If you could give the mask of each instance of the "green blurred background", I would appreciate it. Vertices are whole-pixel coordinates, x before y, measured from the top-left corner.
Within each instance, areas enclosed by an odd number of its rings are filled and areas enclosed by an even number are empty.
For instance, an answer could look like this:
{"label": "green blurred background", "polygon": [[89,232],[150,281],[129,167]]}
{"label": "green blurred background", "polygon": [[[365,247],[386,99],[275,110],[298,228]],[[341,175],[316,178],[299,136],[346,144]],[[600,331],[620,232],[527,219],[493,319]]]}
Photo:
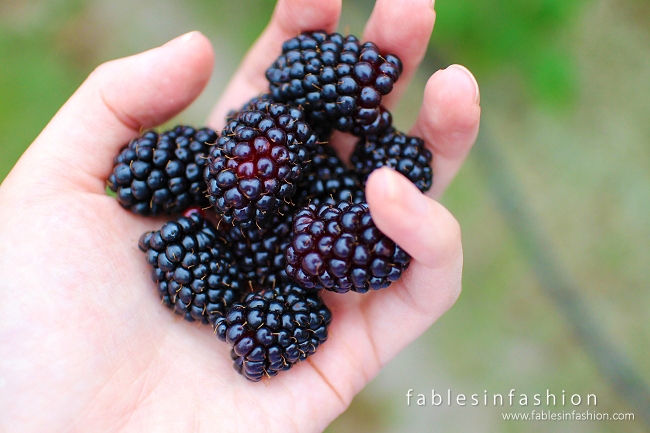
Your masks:
{"label": "green blurred background", "polygon": [[[462,223],[465,250],[464,291],[456,306],[396,359],[354,400],[349,410],[333,423],[328,432],[470,431],[475,432],[650,432],[648,381],[650,377],[650,291],[650,2],[631,0],[494,0],[486,3],[469,0],[438,0],[436,25],[427,58],[395,115],[397,126],[407,130],[415,118],[427,77],[438,69],[452,63],[463,63],[474,72],[481,86],[482,124],[477,147],[442,201]],[[149,49],[189,30],[201,29],[214,43],[218,63],[208,89],[176,122],[201,124],[246,50],[259,34],[272,13],[273,1],[143,0],[0,0],[0,181],[5,177],[20,155],[79,84],[100,62]],[[407,407],[405,393],[410,388],[430,396],[432,389],[466,394],[507,393],[513,387],[518,393],[597,394],[599,412],[635,412],[635,422],[502,422],[500,407]],[[360,34],[374,3],[370,0],[346,0],[339,30]]]}

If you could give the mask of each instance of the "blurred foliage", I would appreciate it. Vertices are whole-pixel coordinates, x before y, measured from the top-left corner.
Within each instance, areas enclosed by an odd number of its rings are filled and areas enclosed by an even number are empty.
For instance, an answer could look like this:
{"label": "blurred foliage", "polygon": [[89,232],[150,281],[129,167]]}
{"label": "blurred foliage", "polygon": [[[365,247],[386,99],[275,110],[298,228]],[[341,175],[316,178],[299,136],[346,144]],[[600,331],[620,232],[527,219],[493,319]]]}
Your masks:
{"label": "blurred foliage", "polygon": [[579,16],[585,0],[504,0],[485,2],[467,0],[441,1],[436,2],[437,17],[435,35],[435,45],[445,59],[452,62],[461,61],[478,76],[485,80],[514,68],[525,83],[524,89],[536,100],[556,106],[570,103],[576,95],[577,81],[576,66],[563,41]]}
{"label": "blurred foliage", "polygon": [[209,16],[218,27],[220,35],[224,36],[223,42],[232,47],[236,47],[239,52],[244,52],[251,46],[268,22],[275,6],[275,0],[250,0],[226,1],[202,0],[192,0],[196,16]]}
{"label": "blurred foliage", "polygon": [[[78,85],[83,76],[58,49],[59,40],[54,37],[63,26],[76,9],[73,2],[52,2],[47,9],[39,11],[16,11],[15,15],[7,12],[7,6],[0,3],[0,9],[4,12],[0,18],[0,181],[4,178],[24,150]],[[35,17],[36,13],[48,19]]]}

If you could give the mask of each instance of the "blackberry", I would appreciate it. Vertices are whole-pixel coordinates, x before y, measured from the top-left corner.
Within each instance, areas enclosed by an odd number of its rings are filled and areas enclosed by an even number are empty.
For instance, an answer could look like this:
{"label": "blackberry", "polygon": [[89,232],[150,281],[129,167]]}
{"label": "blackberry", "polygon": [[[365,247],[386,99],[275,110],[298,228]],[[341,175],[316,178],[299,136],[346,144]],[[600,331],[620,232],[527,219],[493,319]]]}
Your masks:
{"label": "blackberry", "polygon": [[238,372],[251,381],[260,381],[264,376],[271,377],[276,375],[281,371],[288,370],[296,363],[305,359],[316,351],[319,345],[326,341],[328,326],[331,320],[331,313],[316,292],[308,292],[296,285],[290,283],[271,289],[267,289],[247,295],[243,302],[234,304],[223,317],[218,318],[215,324],[215,331],[219,339],[233,346],[231,353],[234,363],[234,367]]}
{"label": "blackberry", "polygon": [[196,211],[163,225],[160,230],[146,232],[139,239],[139,249],[145,253],[147,263],[153,268],[152,279],[157,283],[158,293],[164,303],[190,322],[196,320],[205,324],[214,322],[217,316],[224,314],[227,308],[242,297],[243,284],[239,281],[239,268],[232,254],[214,226]]}
{"label": "blackberry", "polygon": [[252,287],[273,288],[289,281],[285,271],[286,263],[285,254],[292,228],[292,210],[275,225],[266,229],[250,228],[242,228],[238,226],[230,227],[225,231],[225,238],[238,261],[244,280]]}
{"label": "blackberry", "polygon": [[303,107],[309,114],[309,119],[312,124],[325,125],[344,132],[351,132],[358,135],[379,134],[382,128],[390,126],[390,114],[381,105],[382,97],[390,92],[402,71],[402,64],[398,57],[390,54],[382,55],[376,45],[371,42],[362,43],[353,35],[345,37],[337,33],[328,34],[323,31],[305,32],[283,43],[282,53],[266,73],[273,99],[277,101]]}
{"label": "blackberry", "polygon": [[333,204],[343,201],[358,203],[366,200],[362,185],[357,175],[346,167],[344,163],[337,157],[334,149],[329,146],[323,145],[313,154],[311,168],[298,190],[294,200],[299,207],[311,203],[317,205],[326,204]]}
{"label": "blackberry", "polygon": [[385,134],[359,140],[351,157],[351,162],[355,170],[360,173],[364,182],[372,171],[383,166],[387,166],[396,170],[407,177],[423,192],[427,191],[432,187],[433,173],[431,165],[432,155],[421,138],[407,135],[391,127]]}
{"label": "blackberry", "polygon": [[217,133],[208,128],[196,129],[186,126],[178,126],[173,129],[160,134],[153,131],[148,131],[122,148],[118,155],[114,160],[114,168],[107,181],[108,187],[117,194],[118,202],[124,207],[139,215],[177,214],[192,206],[206,207],[209,203],[205,197],[206,186],[202,176],[209,150],[209,145],[217,141]]}
{"label": "blackberry", "polygon": [[304,113],[299,109],[276,103],[264,98],[260,98],[251,102],[241,111],[232,113],[216,145],[211,148],[208,163],[204,170],[209,201],[223,222],[229,225],[240,225],[244,227],[262,227],[274,224],[279,216],[287,210],[285,203],[290,203],[303,176],[303,171],[309,167],[310,153],[308,149],[317,147],[318,139],[304,119]]}
{"label": "blackberry", "polygon": [[297,211],[294,216],[292,238],[287,251],[287,274],[303,287],[311,289],[325,289],[340,293],[346,292],[350,290],[362,293],[387,287],[392,282],[397,280],[410,263],[410,256],[380,231],[374,224],[366,203],[353,204],[348,202],[342,202],[336,205],[323,205],[319,207],[312,204]]}

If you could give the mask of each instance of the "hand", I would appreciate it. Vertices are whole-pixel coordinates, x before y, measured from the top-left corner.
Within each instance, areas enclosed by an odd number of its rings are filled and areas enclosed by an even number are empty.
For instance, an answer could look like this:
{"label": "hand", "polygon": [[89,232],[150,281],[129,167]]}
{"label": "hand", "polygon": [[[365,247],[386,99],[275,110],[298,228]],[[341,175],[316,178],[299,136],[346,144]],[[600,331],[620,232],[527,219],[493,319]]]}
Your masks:
{"label": "hand", "polygon": [[[228,346],[218,341],[209,327],[184,322],[159,303],[136,239],[145,231],[161,227],[163,221],[136,216],[122,209],[114,198],[105,195],[105,181],[112,168],[112,156],[142,129],[157,126],[180,112],[199,94],[208,81],[214,61],[210,42],[195,31],[144,53],[103,64],[95,70],[35,140],[0,187],[0,268],[3,298],[0,311],[0,431],[120,430],[229,431],[321,431],[346,408],[352,399],[385,364],[426,329],[453,304],[460,292],[462,253],[458,223],[439,203],[424,195],[398,173],[385,168],[374,173],[367,184],[367,197],[376,225],[414,257],[408,272],[388,289],[362,295],[324,293],[333,314],[329,340],[311,358],[265,383],[249,383],[232,369]],[[425,139],[434,154],[434,187],[430,196],[437,199],[457,171],[475,139],[479,121],[478,89],[472,75],[459,66],[435,72],[428,82],[421,111],[412,133]],[[209,119],[212,127],[222,126],[224,114],[268,87],[263,73],[280,51],[281,41],[303,30],[335,30],[341,9],[340,0],[280,0],[269,26],[251,50]],[[435,17],[428,0],[401,2],[397,8],[393,0],[378,0],[363,37],[377,43],[382,50],[397,54],[404,62],[404,73],[386,104],[394,106],[424,55]],[[350,141],[336,135],[332,142],[343,152]]]}

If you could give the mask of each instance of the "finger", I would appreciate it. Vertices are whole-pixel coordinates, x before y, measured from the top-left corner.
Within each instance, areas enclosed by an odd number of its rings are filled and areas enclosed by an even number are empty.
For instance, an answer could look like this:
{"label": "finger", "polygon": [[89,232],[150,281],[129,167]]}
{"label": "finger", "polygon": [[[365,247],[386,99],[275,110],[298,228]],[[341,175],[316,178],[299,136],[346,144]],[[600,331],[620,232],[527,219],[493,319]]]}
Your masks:
{"label": "finger", "polygon": [[375,42],[383,53],[396,55],[401,59],[404,69],[392,92],[383,99],[382,104],[388,108],[395,105],[405,90],[423,58],[426,52],[435,19],[435,14],[432,0],[377,0],[364,32],[364,40]]}
{"label": "finger", "polygon": [[434,180],[430,195],[436,198],[440,197],[461,166],[476,139],[479,128],[481,110],[480,105],[480,95],[478,85],[472,74],[464,67],[457,65],[453,65],[443,70],[437,71],[429,80],[425,89],[423,103],[416,123],[410,134],[423,138],[433,154],[433,164]]}
{"label": "finger", "polygon": [[439,204],[423,194],[404,176],[387,167],[372,172],[367,184],[367,196],[373,219],[378,228],[402,247],[412,256],[411,265],[399,280],[386,289],[362,295],[348,294],[344,295],[326,294],[326,301],[332,310],[333,316],[328,343],[311,360],[315,368],[344,403],[348,402],[386,363],[423,332],[438,318],[451,307],[460,294],[462,266],[462,250],[459,225],[452,215]]}
{"label": "finger", "polygon": [[270,22],[267,27],[247,54],[214,109],[209,118],[208,124],[216,128],[221,128],[225,123],[225,117],[230,110],[237,109],[252,98],[262,93],[268,92],[269,86],[265,73],[267,69],[281,53],[282,43],[286,40],[304,31],[313,30],[324,30],[332,33],[337,26],[341,10],[341,0],[279,0]]}
{"label": "finger", "polygon": [[[42,168],[41,175],[53,174],[61,181],[67,180],[73,185],[102,193],[105,188],[105,181],[112,168],[112,160],[122,146],[140,133],[141,129],[156,126],[171,118],[187,106],[198,96],[209,80],[214,60],[211,44],[206,37],[196,31],[177,38],[162,46],[137,55],[108,62],[97,68],[63,106],[28,150],[23,157]],[[24,164],[25,169],[33,170],[32,164]]]}

